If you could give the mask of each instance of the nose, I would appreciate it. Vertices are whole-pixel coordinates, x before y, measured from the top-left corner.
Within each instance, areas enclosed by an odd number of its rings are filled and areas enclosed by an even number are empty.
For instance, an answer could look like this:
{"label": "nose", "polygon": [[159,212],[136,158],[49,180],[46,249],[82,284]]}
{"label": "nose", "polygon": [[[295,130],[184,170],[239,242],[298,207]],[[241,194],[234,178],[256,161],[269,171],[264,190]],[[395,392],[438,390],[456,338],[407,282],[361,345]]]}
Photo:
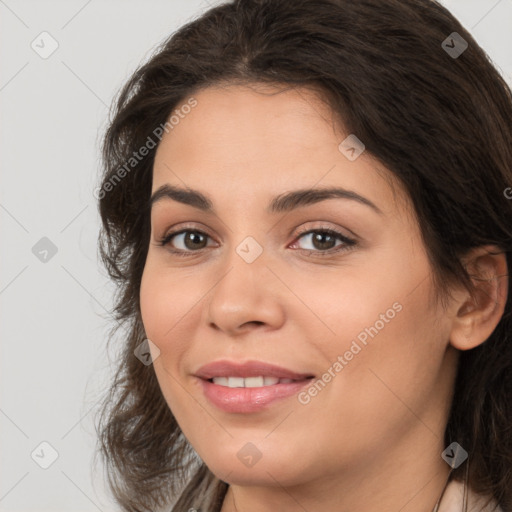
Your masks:
{"label": "nose", "polygon": [[264,253],[254,261],[249,263],[243,260],[234,249],[232,254],[226,259],[221,276],[205,300],[205,308],[206,321],[209,327],[221,331],[230,336],[240,335],[254,329],[279,329],[284,322],[285,314],[283,299],[284,287],[268,267]]}

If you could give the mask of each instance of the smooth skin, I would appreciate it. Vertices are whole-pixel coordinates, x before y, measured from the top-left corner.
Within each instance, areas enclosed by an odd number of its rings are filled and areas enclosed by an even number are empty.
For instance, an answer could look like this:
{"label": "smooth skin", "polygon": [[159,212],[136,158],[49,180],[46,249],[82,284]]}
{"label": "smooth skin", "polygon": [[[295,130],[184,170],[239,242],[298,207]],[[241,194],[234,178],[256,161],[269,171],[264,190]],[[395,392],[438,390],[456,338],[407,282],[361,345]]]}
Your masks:
{"label": "smooth skin", "polygon": [[[281,90],[255,84],[204,88],[193,95],[198,104],[164,136],[156,152],[152,191],[166,184],[200,191],[212,201],[213,213],[166,197],[154,203],[151,216],[151,237],[140,292],[142,318],[148,338],[160,349],[153,366],[164,397],[188,440],[213,473],[230,484],[221,512],[297,511],[368,512],[376,511],[430,512],[439,498],[450,469],[440,456],[444,449],[443,434],[449,412],[459,350],[471,349],[485,341],[501,319],[507,294],[506,267],[504,255],[488,255],[488,248],[480,248],[467,255],[466,263],[487,280],[478,280],[481,291],[474,300],[464,288],[452,288],[452,298],[445,308],[435,299],[431,269],[409,197],[389,172],[365,151],[352,162],[337,147],[349,135],[333,119],[332,113],[313,91],[304,88]],[[305,406],[294,395],[253,414],[226,413],[207,401],[194,374],[205,363],[223,359],[239,362],[258,360],[321,377],[349,348],[360,333],[371,326],[396,302],[403,307]],[[282,213],[266,212],[267,205],[275,197],[297,189],[339,187],[355,192],[375,204],[380,212],[356,200],[332,198]],[[250,264],[235,249],[250,235],[264,251]],[[262,458],[250,468],[236,456],[249,441],[258,448]],[[341,239],[316,237],[303,231],[332,229],[357,242],[349,247]],[[187,228],[190,232],[174,236],[166,246],[158,244],[167,234]]]}

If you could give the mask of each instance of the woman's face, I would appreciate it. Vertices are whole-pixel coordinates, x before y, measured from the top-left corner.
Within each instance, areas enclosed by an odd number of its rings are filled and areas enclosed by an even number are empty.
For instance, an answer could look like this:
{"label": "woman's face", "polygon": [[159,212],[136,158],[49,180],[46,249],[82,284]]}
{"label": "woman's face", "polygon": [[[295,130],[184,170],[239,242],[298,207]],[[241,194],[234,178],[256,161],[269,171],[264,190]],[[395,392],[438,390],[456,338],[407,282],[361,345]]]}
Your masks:
{"label": "woman's face", "polygon": [[[387,178],[392,175],[349,138],[333,122],[329,109],[305,88],[270,94],[240,86],[204,89],[195,95],[195,107],[183,109],[162,139],[155,158],[152,193],[169,186],[152,204],[151,237],[141,287],[142,317],[147,336],[160,352],[153,363],[165,400],[192,446],[216,475],[232,484],[295,485],[363,472],[433,457],[438,461],[454,377],[455,351],[449,347],[450,319],[432,300],[432,273],[408,197],[397,183],[394,192]],[[320,191],[333,188],[345,191],[321,196]],[[159,244],[167,236],[167,246]]]}

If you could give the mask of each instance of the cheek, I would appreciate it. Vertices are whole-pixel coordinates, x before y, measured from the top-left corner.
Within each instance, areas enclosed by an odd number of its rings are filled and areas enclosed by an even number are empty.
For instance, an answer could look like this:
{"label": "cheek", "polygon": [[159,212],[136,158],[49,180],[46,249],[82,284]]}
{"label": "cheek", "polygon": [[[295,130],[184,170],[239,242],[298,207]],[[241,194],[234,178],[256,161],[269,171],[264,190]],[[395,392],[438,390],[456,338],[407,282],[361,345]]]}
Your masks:
{"label": "cheek", "polygon": [[400,283],[395,281],[392,287],[389,283],[381,282],[367,271],[362,277],[359,270],[322,279],[322,283],[308,276],[301,276],[294,288],[298,296],[307,298],[306,303],[310,310],[307,314],[297,315],[294,319],[300,321],[304,331],[312,334],[313,326],[320,336],[316,338],[324,341],[324,346],[335,356],[349,349],[352,341],[357,340],[363,347],[373,339],[382,338],[382,333],[389,331],[389,326],[397,321],[403,314],[402,298],[404,294],[400,288]]}
{"label": "cheek", "polygon": [[140,294],[140,301],[141,315],[147,337],[154,342],[160,339],[161,333],[164,327],[163,324],[167,322],[168,315],[162,315],[166,297],[165,288],[160,285],[155,271],[151,267],[146,264],[141,281]]}
{"label": "cheek", "polygon": [[[331,379],[328,373],[323,374],[330,383],[314,399],[321,409],[331,408],[333,412],[331,427],[342,424],[350,431],[353,427],[346,423],[347,418],[359,418],[359,431],[365,425],[369,432],[382,430],[384,423],[407,425],[411,415],[404,403],[414,410],[420,410],[435,388],[449,336],[449,326],[442,318],[442,312],[432,306],[429,300],[432,284],[425,276],[429,276],[429,267],[426,259],[416,258],[413,265],[410,260],[401,260],[398,252],[387,265],[369,265],[364,275],[345,273],[342,279],[315,286],[316,307],[325,323],[334,331],[318,338],[317,348],[330,360],[324,370],[337,376]],[[339,408],[335,403],[343,403]]]}
{"label": "cheek", "polygon": [[[331,351],[333,362],[339,354],[344,358],[343,367],[333,380],[332,392],[325,393],[325,400],[330,402],[333,413],[330,424],[332,428],[340,427],[354,435],[354,442],[362,432],[370,444],[372,439],[379,443],[386,438],[389,442],[397,436],[406,432],[409,427],[418,422],[416,415],[421,416],[431,405],[432,398],[436,396],[436,388],[442,365],[447,341],[446,325],[437,321],[436,314],[430,307],[427,300],[428,286],[424,284],[411,294],[393,302],[395,295],[379,300],[375,299],[367,309],[365,324],[351,323],[346,336],[339,336],[338,352]],[[336,401],[342,406],[332,406]]]}
{"label": "cheek", "polygon": [[[301,275],[290,275],[289,283],[293,283],[298,296],[304,297],[306,302],[328,329],[323,328],[326,338],[334,344],[339,344],[338,349],[343,349],[346,343],[359,336],[362,342],[372,338],[370,333],[381,333],[389,330],[389,325],[404,315],[402,311],[404,305],[417,297],[417,292],[410,293],[429,272],[428,264],[423,253],[413,254],[409,246],[394,239],[381,246],[349,255],[346,263],[331,269],[324,269],[317,275],[305,272]],[[424,305],[417,303],[413,307],[418,309],[417,314]]]}
{"label": "cheek", "polygon": [[148,262],[146,266],[142,278],[140,292],[140,303],[142,319],[147,336],[157,345],[163,353],[172,347],[173,351],[179,350],[179,339],[176,335],[188,320],[189,315],[195,314],[198,300],[201,296],[199,287],[191,285],[192,277],[177,277],[176,270],[161,268]]}
{"label": "cheek", "polygon": [[183,417],[180,408],[182,403],[190,404],[190,397],[182,396],[183,390],[177,381],[181,378],[178,372],[179,364],[186,350],[187,340],[183,332],[180,320],[197,300],[187,300],[190,293],[184,285],[164,269],[151,264],[150,258],[143,272],[140,290],[140,303],[142,320],[146,335],[160,350],[160,355],[152,364],[163,395],[169,407],[175,416]]}

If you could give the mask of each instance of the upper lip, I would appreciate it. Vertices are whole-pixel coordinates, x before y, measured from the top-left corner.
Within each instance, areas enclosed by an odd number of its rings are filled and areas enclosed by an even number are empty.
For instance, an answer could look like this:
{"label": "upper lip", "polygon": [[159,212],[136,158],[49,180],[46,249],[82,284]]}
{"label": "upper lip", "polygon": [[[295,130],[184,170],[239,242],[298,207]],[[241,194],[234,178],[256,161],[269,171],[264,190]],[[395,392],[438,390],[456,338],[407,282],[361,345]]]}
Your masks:
{"label": "upper lip", "polygon": [[195,375],[200,378],[207,380],[217,377],[248,377],[265,376],[285,379],[302,380],[306,378],[313,377],[313,375],[308,373],[299,373],[285,368],[259,361],[249,361],[242,363],[237,363],[224,360],[209,363],[199,368]]}

